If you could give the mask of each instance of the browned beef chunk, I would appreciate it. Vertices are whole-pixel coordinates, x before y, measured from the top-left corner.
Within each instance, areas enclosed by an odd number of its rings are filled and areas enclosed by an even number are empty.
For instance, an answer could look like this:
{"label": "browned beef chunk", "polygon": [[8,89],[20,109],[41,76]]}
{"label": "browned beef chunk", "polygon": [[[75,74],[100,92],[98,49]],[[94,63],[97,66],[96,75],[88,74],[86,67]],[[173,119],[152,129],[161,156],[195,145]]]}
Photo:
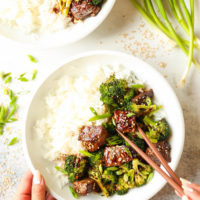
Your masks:
{"label": "browned beef chunk", "polygon": [[154,95],[153,91],[151,88],[150,90],[143,92],[139,94],[132,99],[133,102],[137,104],[144,104],[146,100],[146,97],[150,97],[152,99]]}
{"label": "browned beef chunk", "polygon": [[136,125],[135,116],[129,116],[131,117],[126,116],[131,112],[127,111],[124,111],[118,110],[114,112],[114,118],[116,125],[117,129],[122,132],[125,133],[130,133],[135,131]]}
{"label": "browned beef chunk", "polygon": [[106,147],[104,151],[104,157],[105,165],[108,166],[119,166],[132,160],[132,155],[131,155],[127,152],[130,152],[128,148],[125,146],[114,146],[110,147]]}
{"label": "browned beef chunk", "polygon": [[[168,162],[171,162],[171,158],[170,154],[171,148],[170,144],[166,141],[163,141],[159,142],[156,144],[155,145],[157,149],[162,155],[164,159]],[[160,162],[150,148],[148,147],[146,150],[146,154],[155,162],[159,165],[161,164]]]}
{"label": "browned beef chunk", "polygon": [[78,138],[82,143],[83,147],[90,152],[92,152],[96,151],[101,147],[106,144],[106,138],[108,137],[108,133],[106,129],[102,126],[83,126],[80,131],[79,138]]}
{"label": "browned beef chunk", "polygon": [[71,14],[74,18],[78,20],[82,20],[90,16],[96,16],[99,12],[102,9],[100,8],[102,7],[98,6],[92,4],[92,0],[80,0],[79,2],[73,1],[72,2],[70,10]]}
{"label": "browned beef chunk", "polygon": [[77,194],[78,193],[80,195],[84,196],[88,194],[88,193],[95,192],[99,192],[100,190],[96,182],[93,180],[89,178],[85,178],[87,179],[84,179],[80,181],[75,181],[73,184],[74,188]]}

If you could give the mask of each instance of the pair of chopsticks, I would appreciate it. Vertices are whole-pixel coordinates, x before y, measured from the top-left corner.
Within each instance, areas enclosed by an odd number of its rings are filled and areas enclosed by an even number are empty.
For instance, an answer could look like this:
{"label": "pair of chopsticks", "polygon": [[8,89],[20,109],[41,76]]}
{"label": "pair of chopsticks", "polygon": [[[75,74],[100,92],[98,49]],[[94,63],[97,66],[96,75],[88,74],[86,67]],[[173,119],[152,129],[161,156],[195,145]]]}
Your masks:
{"label": "pair of chopsticks", "polygon": [[150,165],[169,183],[182,197],[184,194],[184,192],[181,186],[182,186],[182,184],[180,180],[175,173],[168,164],[161,154],[151,142],[149,139],[140,127],[138,127],[138,130],[143,137],[146,142],[156,156],[159,160],[163,166],[169,174],[169,175],[166,173],[149,157],[136,145],[122,133],[118,130],[116,129],[119,134],[123,137],[125,141],[127,141],[136,152]]}

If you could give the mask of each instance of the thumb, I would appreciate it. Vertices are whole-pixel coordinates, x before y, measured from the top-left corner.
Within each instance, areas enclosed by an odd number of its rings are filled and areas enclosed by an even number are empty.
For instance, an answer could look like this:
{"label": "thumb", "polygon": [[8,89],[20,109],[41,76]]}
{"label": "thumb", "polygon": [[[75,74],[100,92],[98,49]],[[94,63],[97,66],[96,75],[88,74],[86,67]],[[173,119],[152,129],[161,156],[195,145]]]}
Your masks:
{"label": "thumb", "polygon": [[32,191],[32,198],[30,199],[35,200],[45,200],[45,196],[46,190],[45,182],[43,177],[38,170],[36,171],[35,171],[33,180]]}

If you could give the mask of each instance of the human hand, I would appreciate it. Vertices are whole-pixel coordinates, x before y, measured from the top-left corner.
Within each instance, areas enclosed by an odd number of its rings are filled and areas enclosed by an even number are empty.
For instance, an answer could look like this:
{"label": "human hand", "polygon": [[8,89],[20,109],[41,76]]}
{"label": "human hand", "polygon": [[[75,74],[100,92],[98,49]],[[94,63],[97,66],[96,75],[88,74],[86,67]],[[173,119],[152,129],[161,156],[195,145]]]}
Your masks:
{"label": "human hand", "polygon": [[[200,200],[200,186],[196,184],[192,183],[185,179],[182,178],[180,179],[182,183],[182,187],[184,190],[184,194],[187,196],[183,196],[182,199],[185,200]],[[177,191],[176,193],[180,198],[181,196]]]}
{"label": "human hand", "polygon": [[22,179],[21,182],[18,187],[16,195],[14,199],[15,200],[56,200],[50,195],[46,195],[46,188],[45,181],[43,177],[40,173],[39,171],[35,171],[34,176],[30,170],[28,170]]}

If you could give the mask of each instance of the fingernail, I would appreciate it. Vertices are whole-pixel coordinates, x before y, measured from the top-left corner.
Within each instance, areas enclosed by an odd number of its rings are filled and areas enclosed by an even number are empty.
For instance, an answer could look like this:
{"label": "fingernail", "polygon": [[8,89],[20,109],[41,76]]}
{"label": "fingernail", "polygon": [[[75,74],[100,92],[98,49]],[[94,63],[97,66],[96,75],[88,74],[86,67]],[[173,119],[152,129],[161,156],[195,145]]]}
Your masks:
{"label": "fingernail", "polygon": [[37,169],[34,173],[33,184],[41,184],[42,180],[42,177],[39,171]]}
{"label": "fingernail", "polygon": [[183,195],[182,198],[182,200],[189,200],[187,196]]}
{"label": "fingernail", "polygon": [[189,192],[193,192],[193,189],[188,187],[184,185],[183,184],[182,188],[187,191]]}
{"label": "fingernail", "polygon": [[184,184],[191,184],[191,182],[183,178],[180,178],[181,182]]}

